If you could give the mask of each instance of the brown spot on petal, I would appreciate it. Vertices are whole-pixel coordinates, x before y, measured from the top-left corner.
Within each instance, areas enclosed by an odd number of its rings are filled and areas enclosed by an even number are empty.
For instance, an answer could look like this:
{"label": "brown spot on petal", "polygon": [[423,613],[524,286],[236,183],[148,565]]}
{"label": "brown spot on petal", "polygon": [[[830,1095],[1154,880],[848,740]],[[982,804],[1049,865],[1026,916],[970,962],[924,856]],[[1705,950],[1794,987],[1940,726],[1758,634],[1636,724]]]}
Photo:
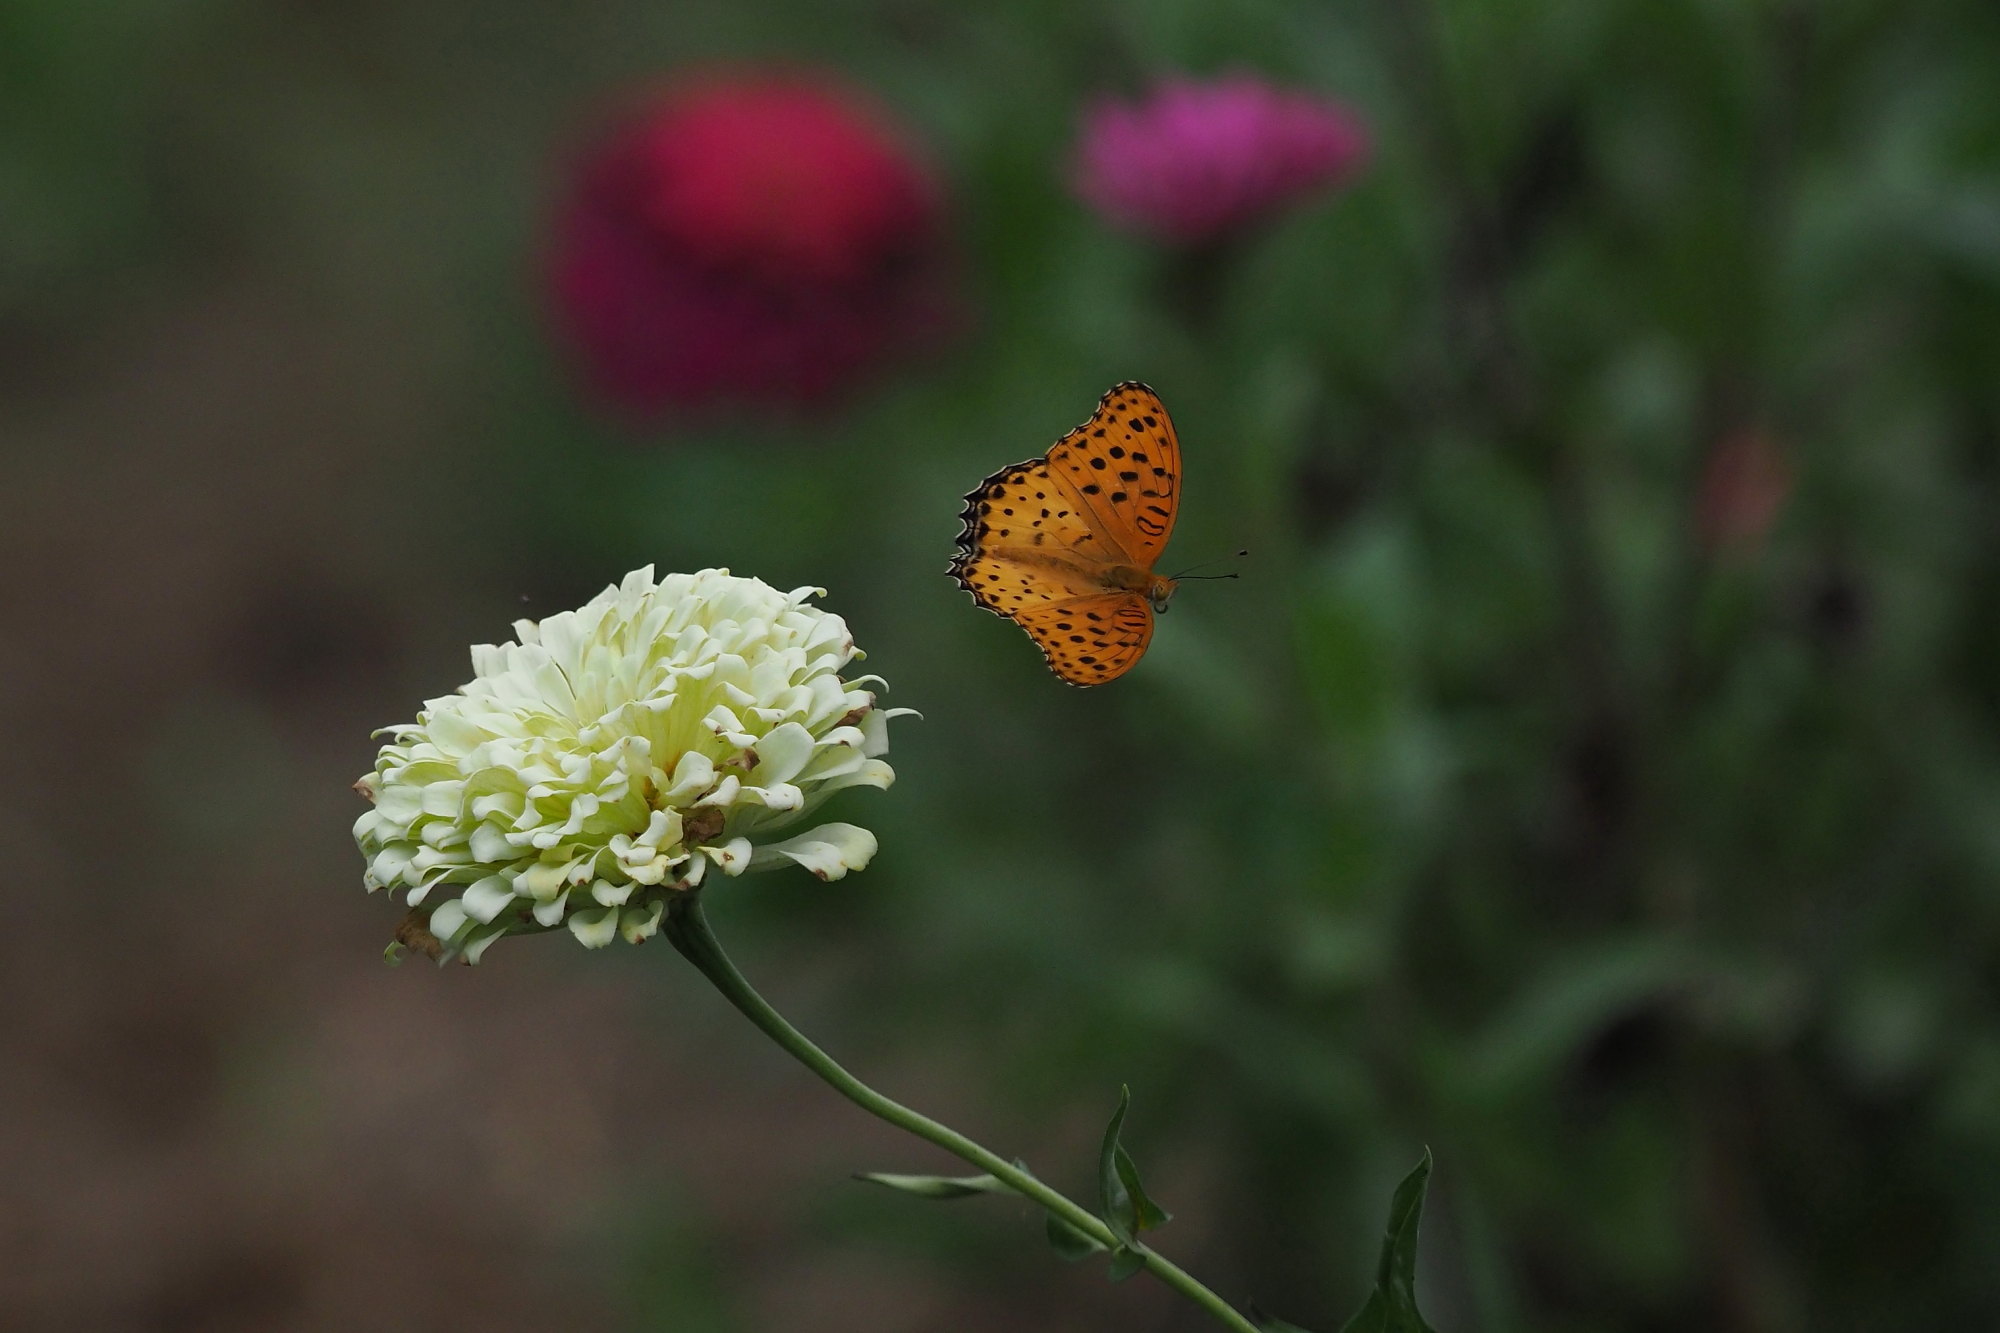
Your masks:
{"label": "brown spot on petal", "polygon": [[755,768],[760,761],[758,756],[753,750],[746,748],[737,755],[723,761],[716,767],[721,768],[739,768],[747,773]]}
{"label": "brown spot on petal", "polygon": [[369,778],[365,777],[358,779],[351,785],[351,789],[373,803],[377,800],[375,790],[369,785]]}
{"label": "brown spot on petal", "polygon": [[872,709],[869,705],[850,710],[835,723],[835,727],[844,727],[857,725]]}

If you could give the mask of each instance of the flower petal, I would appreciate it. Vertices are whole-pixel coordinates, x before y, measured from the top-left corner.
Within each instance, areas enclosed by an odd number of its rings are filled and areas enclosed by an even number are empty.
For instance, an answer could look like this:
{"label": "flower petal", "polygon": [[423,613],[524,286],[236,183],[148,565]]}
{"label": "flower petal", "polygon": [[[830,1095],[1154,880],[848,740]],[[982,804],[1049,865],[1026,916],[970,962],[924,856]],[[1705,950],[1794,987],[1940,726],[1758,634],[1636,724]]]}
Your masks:
{"label": "flower petal", "polygon": [[516,900],[516,893],[505,877],[496,874],[485,877],[466,888],[459,898],[466,912],[475,920],[482,924],[490,923]]}
{"label": "flower petal", "polygon": [[784,841],[758,848],[751,868],[763,869],[789,861],[805,867],[822,880],[838,880],[849,871],[863,869],[878,849],[878,841],[872,832],[848,823],[828,823]]}
{"label": "flower petal", "polygon": [[788,722],[774,728],[757,742],[754,749],[759,760],[753,773],[757,783],[762,786],[789,783],[802,771],[812,756],[815,746],[813,734],[797,722]]}
{"label": "flower petal", "polygon": [[566,888],[555,899],[536,904],[532,910],[532,915],[538,924],[545,927],[553,927],[562,920],[564,910],[571,893],[570,889]]}
{"label": "flower petal", "polygon": [[609,944],[616,937],[621,909],[601,907],[579,910],[571,913],[568,919],[569,930],[586,948],[598,948]]}
{"label": "flower petal", "polygon": [[665,905],[664,900],[656,898],[649,906],[624,909],[619,917],[619,934],[629,943],[636,944],[656,934],[659,928]]}
{"label": "flower petal", "polygon": [[724,873],[733,876],[742,874],[749,866],[753,856],[752,842],[747,837],[736,837],[719,846],[704,846],[700,850],[707,854]]}

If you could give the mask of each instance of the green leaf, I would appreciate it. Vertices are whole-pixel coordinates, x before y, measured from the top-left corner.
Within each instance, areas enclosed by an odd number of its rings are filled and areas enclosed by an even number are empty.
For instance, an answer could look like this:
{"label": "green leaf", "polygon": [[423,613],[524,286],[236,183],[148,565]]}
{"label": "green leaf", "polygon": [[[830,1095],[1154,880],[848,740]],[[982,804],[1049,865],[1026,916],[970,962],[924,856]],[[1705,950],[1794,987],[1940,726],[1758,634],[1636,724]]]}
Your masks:
{"label": "green leaf", "polygon": [[1145,1257],[1138,1251],[1121,1245],[1113,1251],[1109,1271],[1110,1280],[1114,1282],[1122,1281],[1145,1268]]}
{"label": "green leaf", "polygon": [[1120,1103],[1107,1128],[1100,1156],[1099,1173],[1103,1218],[1120,1242],[1130,1244],[1140,1232],[1164,1225],[1171,1216],[1145,1194],[1135,1163],[1120,1141],[1122,1126],[1130,1105],[1130,1088],[1122,1086]]}
{"label": "green leaf", "polygon": [[856,1179],[878,1184],[906,1193],[938,1200],[956,1199],[991,1193],[1012,1193],[1011,1187],[990,1174],[962,1177],[884,1173],[857,1173]]}
{"label": "green leaf", "polygon": [[1117,1174],[1131,1201],[1133,1209],[1133,1229],[1138,1232],[1155,1229],[1166,1224],[1172,1217],[1145,1193],[1134,1161],[1121,1145],[1115,1153]]}
{"label": "green leaf", "polygon": [[1095,1239],[1053,1213],[1048,1213],[1046,1231],[1049,1242],[1060,1257],[1067,1261],[1077,1262],[1103,1251],[1105,1247]]}
{"label": "green leaf", "polygon": [[1129,1086],[1121,1086],[1120,1103],[1107,1127],[1100,1154],[1099,1175],[1102,1217],[1120,1242],[1130,1242],[1133,1238],[1133,1209],[1130,1194],[1117,1167],[1117,1156],[1121,1148],[1120,1135],[1130,1102]]}
{"label": "green leaf", "polygon": [[1432,1159],[1427,1147],[1421,1160],[1399,1185],[1393,1197],[1379,1261],[1375,1287],[1360,1311],[1343,1326],[1342,1333],[1435,1333],[1418,1311],[1414,1288],[1417,1235]]}

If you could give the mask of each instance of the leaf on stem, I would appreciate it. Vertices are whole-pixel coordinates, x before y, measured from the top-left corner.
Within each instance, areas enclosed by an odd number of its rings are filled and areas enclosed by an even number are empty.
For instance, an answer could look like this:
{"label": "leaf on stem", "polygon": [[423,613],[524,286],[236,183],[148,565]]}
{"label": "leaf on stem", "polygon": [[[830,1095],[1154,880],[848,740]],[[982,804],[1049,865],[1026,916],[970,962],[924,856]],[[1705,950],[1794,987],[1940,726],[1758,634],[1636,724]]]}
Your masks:
{"label": "leaf on stem", "polygon": [[1138,1233],[1164,1225],[1170,1216],[1145,1194],[1135,1163],[1119,1139],[1130,1104],[1130,1088],[1122,1086],[1119,1106],[1107,1127],[1099,1159],[1099,1178],[1103,1219],[1118,1242],[1112,1247],[1110,1280],[1121,1281],[1144,1268],[1146,1259],[1137,1244]]}
{"label": "leaf on stem", "polygon": [[[1343,1326],[1342,1333],[1435,1333],[1418,1311],[1414,1289],[1417,1235],[1432,1159],[1427,1147],[1421,1160],[1396,1189],[1392,1201],[1379,1261],[1375,1286],[1361,1310]],[[1273,1324],[1266,1326],[1282,1330],[1288,1326]]]}
{"label": "leaf on stem", "polygon": [[1131,1243],[1140,1232],[1163,1226],[1171,1216],[1145,1194],[1135,1162],[1120,1141],[1122,1126],[1130,1105],[1129,1087],[1121,1087],[1121,1101],[1107,1128],[1100,1155],[1099,1176],[1104,1220],[1120,1242]]}
{"label": "leaf on stem", "polygon": [[1013,1192],[1010,1186],[990,1174],[960,1177],[872,1172],[856,1174],[855,1179],[878,1184],[906,1193],[936,1200],[958,1199],[983,1194]]}

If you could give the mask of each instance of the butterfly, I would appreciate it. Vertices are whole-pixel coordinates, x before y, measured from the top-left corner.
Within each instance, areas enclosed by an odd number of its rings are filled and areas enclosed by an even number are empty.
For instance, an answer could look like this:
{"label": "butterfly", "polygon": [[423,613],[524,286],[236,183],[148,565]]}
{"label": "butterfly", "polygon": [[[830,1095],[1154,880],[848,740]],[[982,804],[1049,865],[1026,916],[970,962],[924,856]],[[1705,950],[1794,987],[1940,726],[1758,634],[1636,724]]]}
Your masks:
{"label": "butterfly", "polygon": [[961,534],[949,572],[980,606],[1018,624],[1035,641],[1056,676],[1074,686],[1101,685],[1127,672],[1143,655],[1153,634],[1155,613],[1166,612],[1177,582],[1153,572],[1175,523],[1180,481],[1180,451],[1172,423],[1158,395],[1145,384],[1126,380],[1104,394],[1091,418],[1061,438],[1045,455],[1001,469],[966,496]]}

